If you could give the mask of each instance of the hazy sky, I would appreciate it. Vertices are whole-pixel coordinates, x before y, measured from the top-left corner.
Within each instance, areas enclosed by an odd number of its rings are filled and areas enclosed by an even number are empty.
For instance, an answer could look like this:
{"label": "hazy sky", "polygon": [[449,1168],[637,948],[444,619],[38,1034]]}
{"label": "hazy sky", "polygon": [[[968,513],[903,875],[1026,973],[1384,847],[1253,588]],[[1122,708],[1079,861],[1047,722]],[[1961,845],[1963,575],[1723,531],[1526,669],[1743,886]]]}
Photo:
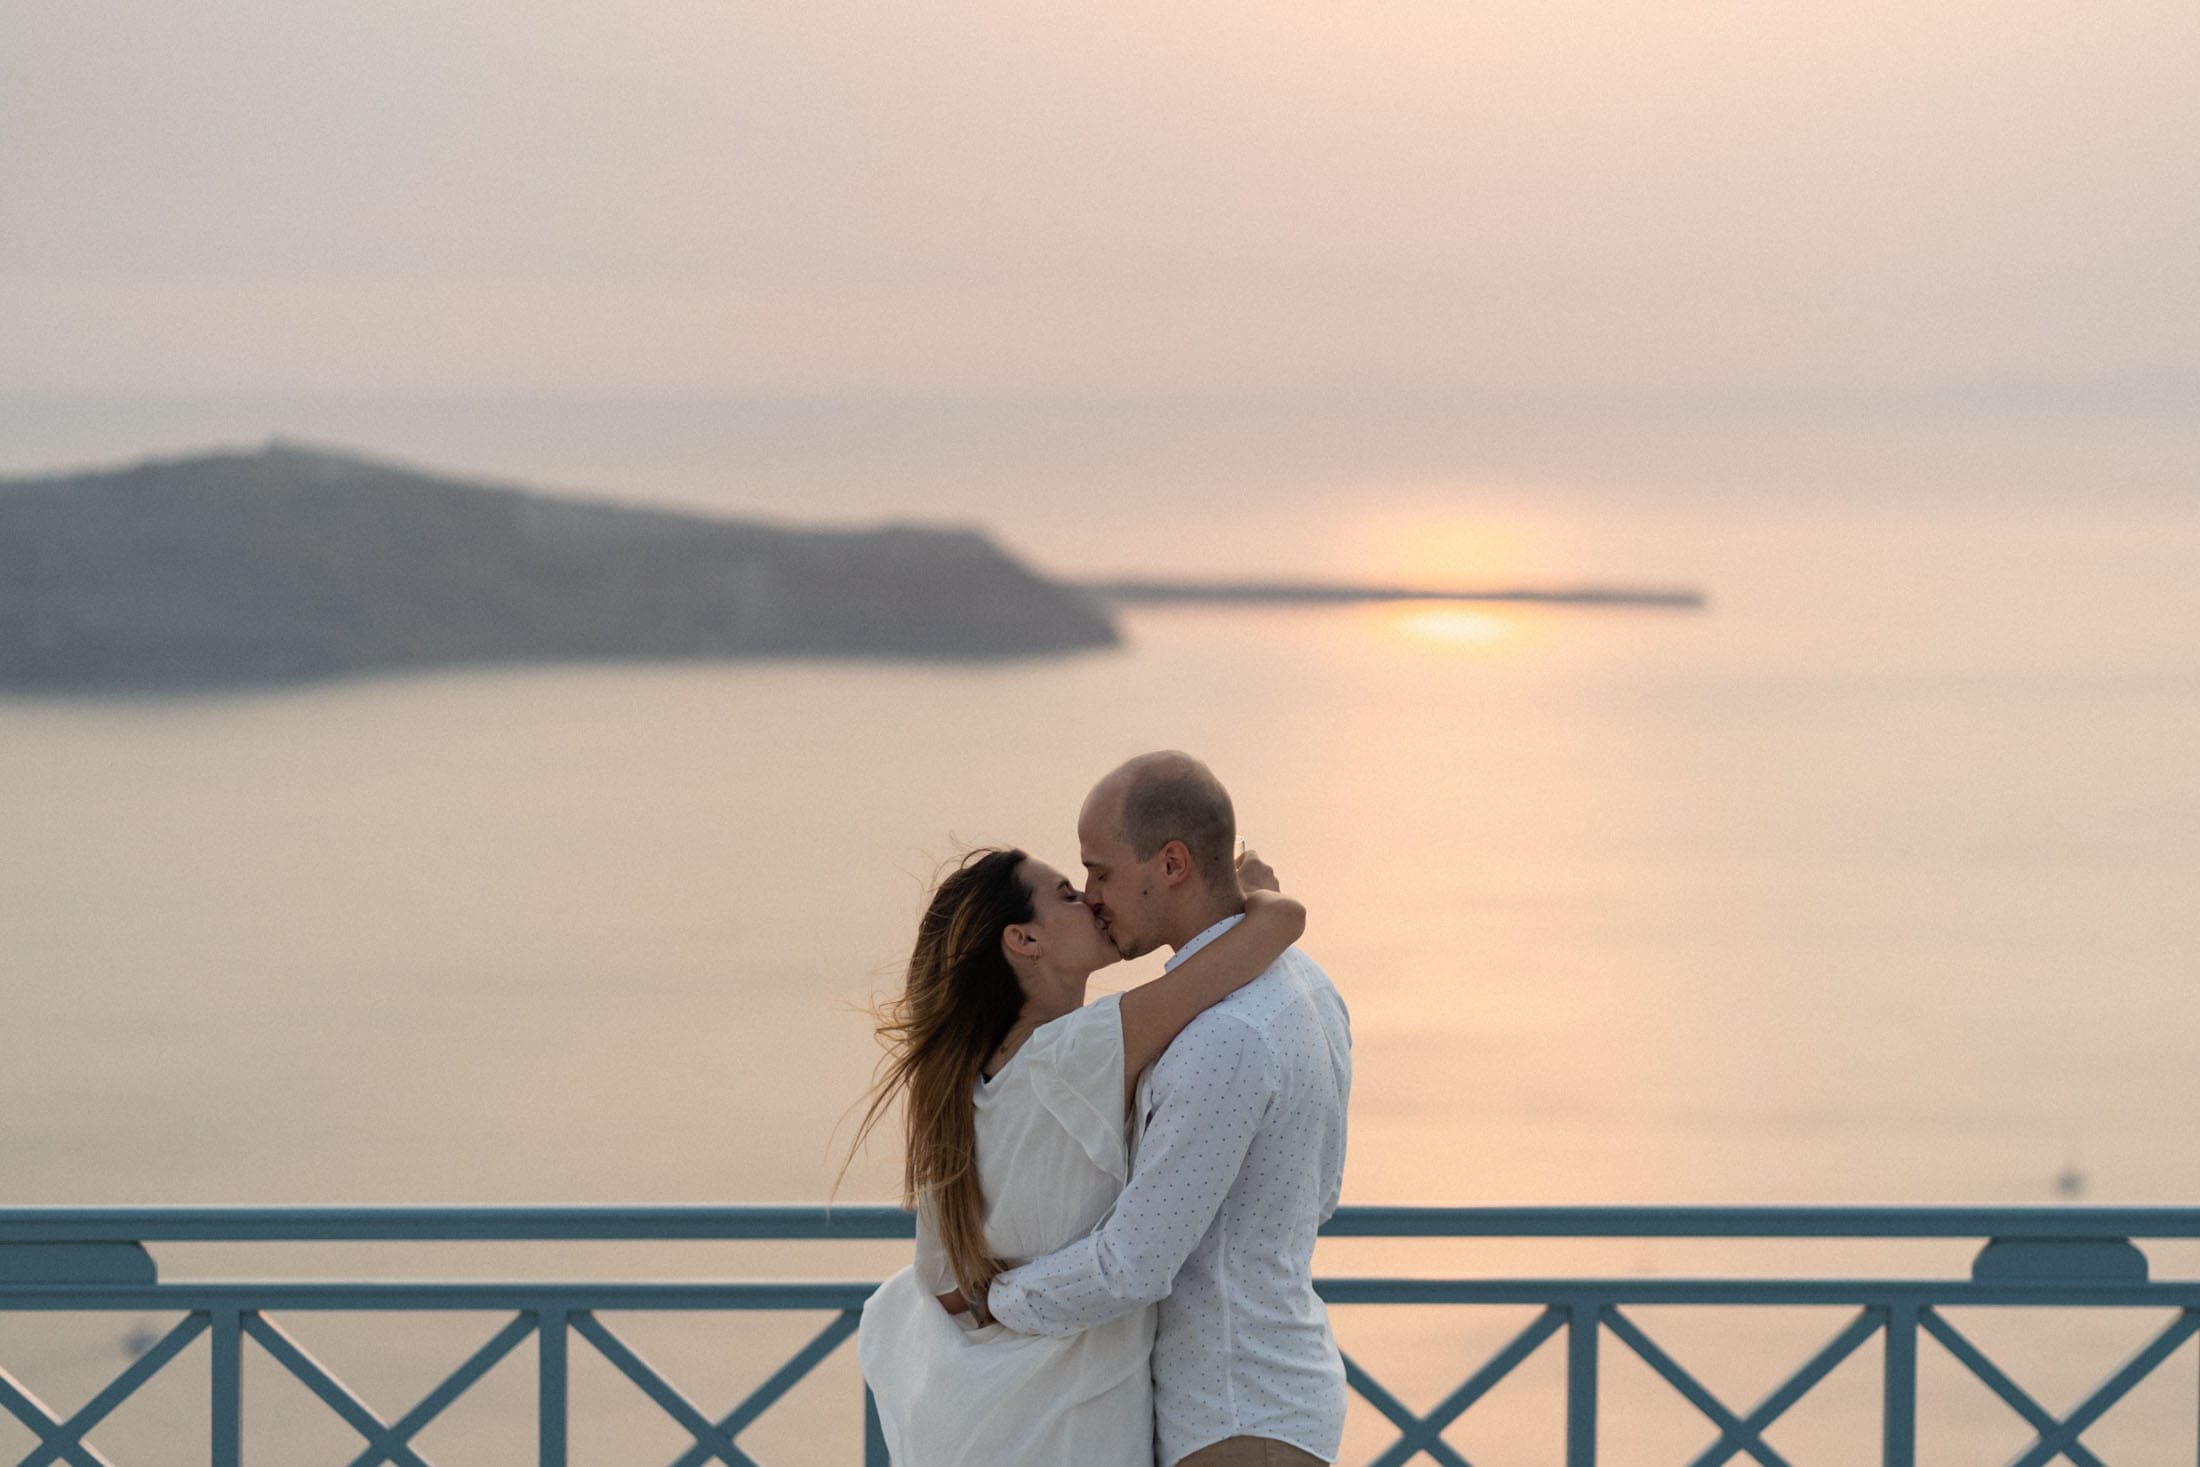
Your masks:
{"label": "hazy sky", "polygon": [[[0,428],[10,469],[138,431],[102,403],[189,400],[162,432],[187,441],[224,428],[345,432],[342,413],[282,422],[275,400],[407,403],[416,438],[359,446],[461,458],[463,403],[519,404],[546,423],[470,450],[475,466],[593,481],[619,476],[618,428],[582,432],[576,402],[727,404],[717,443],[784,487],[909,465],[920,487],[1056,464],[1074,488],[1116,453],[1116,479],[1285,478],[1276,453],[1326,482],[1613,478],[1616,464],[1738,485],[1826,450],[1855,478],[1857,422],[1932,439],[1900,472],[1934,483],[1953,440],[1977,480],[2125,455],[2106,476],[2186,487],[2200,458],[2200,5],[2190,1],[1764,0],[1623,5],[1575,0],[1112,0],[1111,4],[464,0],[220,0],[210,5],[0,0]],[[668,492],[702,492],[676,469],[630,466]]]}

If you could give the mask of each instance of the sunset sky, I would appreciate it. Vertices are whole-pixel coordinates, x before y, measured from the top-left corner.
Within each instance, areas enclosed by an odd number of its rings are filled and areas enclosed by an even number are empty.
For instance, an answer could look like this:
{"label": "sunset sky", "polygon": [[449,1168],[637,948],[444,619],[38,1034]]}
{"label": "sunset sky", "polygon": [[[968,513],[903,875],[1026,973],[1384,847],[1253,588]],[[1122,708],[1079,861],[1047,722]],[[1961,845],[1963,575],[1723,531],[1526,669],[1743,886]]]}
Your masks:
{"label": "sunset sky", "polygon": [[2186,494],[2200,465],[2200,8],[2185,0],[1615,5],[1582,0],[918,5],[640,0],[614,5],[236,0],[200,7],[6,0],[0,22],[0,472],[291,433],[488,473],[800,514],[924,510],[1001,521],[1051,492],[1410,506],[1480,489],[1599,503],[1666,488],[1746,496]]}

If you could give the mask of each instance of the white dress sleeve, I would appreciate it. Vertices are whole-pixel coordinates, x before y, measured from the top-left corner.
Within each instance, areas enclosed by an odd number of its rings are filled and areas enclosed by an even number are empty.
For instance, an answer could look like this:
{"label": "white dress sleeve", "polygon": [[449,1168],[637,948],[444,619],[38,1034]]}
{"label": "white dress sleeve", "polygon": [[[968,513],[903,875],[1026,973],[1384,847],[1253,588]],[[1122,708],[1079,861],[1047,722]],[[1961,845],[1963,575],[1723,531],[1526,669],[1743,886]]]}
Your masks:
{"label": "white dress sleeve", "polygon": [[1129,1177],[1129,1158],[1125,1122],[1125,1055],[1119,994],[1110,995],[1045,1025],[1026,1044],[1039,1046],[1028,1058],[1034,1093],[1045,1108],[1100,1170],[1121,1182]]}
{"label": "white dress sleeve", "polygon": [[932,1219],[931,1201],[928,1196],[921,1200],[916,1211],[916,1246],[914,1269],[916,1280],[930,1296],[953,1292],[959,1287],[954,1277],[944,1248]]}

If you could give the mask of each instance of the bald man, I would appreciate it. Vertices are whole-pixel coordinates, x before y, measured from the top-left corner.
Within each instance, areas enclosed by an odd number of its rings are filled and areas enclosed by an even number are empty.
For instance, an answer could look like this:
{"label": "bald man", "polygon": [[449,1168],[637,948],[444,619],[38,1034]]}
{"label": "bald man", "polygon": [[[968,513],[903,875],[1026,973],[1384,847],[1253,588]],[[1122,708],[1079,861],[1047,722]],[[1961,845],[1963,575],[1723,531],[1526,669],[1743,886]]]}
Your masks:
{"label": "bald man", "polygon": [[[1346,1391],[1343,1366],[1310,1275],[1316,1233],[1339,1203],[1351,1074],[1349,1020],[1343,1001],[1322,970],[1294,947],[1258,978],[1191,1022],[1139,1085],[1133,1122],[1138,1134],[1131,1178],[1107,1218],[1088,1238],[997,1277],[988,1296],[993,1317],[1025,1334],[1069,1335],[1149,1304],[1159,1304],[1153,1367],[1159,1467],[1294,1467],[1334,1461],[1341,1443]],[[1235,820],[1229,795],[1203,763],[1178,751],[1136,757],[1098,782],[1085,802],[1078,827],[1089,902],[1126,959],[1168,945],[1179,963],[1241,919],[1245,903],[1234,866]]]}

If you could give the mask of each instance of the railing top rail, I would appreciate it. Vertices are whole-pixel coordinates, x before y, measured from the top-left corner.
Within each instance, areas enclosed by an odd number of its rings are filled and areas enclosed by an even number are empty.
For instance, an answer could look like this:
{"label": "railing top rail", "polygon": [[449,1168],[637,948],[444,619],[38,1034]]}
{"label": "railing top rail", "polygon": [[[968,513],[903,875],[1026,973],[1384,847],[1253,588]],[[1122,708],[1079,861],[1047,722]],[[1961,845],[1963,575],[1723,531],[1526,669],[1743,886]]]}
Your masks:
{"label": "railing top rail", "polygon": [[[0,1243],[122,1241],[286,1242],[290,1241],[861,1240],[911,1237],[912,1217],[896,1207],[740,1206],[702,1205],[268,1207],[0,1207]],[[1515,1207],[1355,1206],[1342,1208],[1322,1231],[1332,1237],[1516,1238],[1605,1237],[1842,1239],[2007,1238],[2200,1238],[2200,1207],[2035,1205],[2014,1207],[1740,1206],[1657,1206]]]}

